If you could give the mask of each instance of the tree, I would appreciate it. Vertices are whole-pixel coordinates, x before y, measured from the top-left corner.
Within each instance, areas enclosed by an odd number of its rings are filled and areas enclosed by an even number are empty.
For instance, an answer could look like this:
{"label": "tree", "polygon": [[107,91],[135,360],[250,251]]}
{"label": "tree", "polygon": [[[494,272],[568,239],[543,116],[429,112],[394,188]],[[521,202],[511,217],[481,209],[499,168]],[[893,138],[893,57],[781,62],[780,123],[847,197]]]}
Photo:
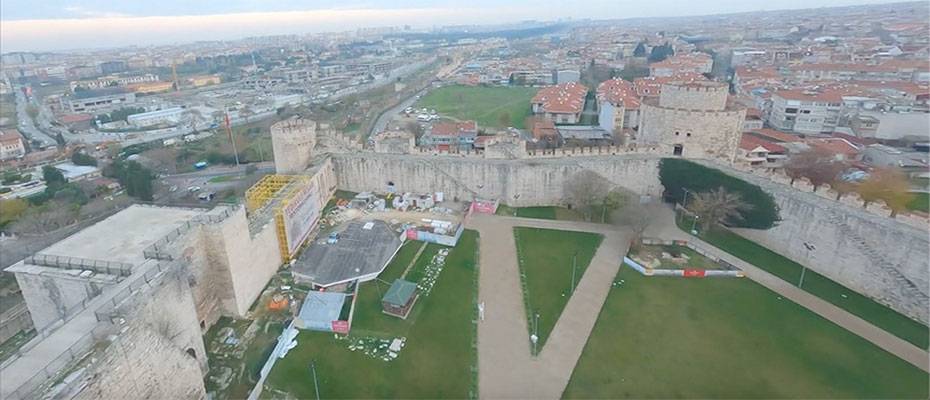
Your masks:
{"label": "tree", "polygon": [[405,125],[405,130],[414,134],[415,138],[418,139],[423,135],[424,131],[423,127],[415,121],[408,121]]}
{"label": "tree", "polygon": [[587,170],[583,170],[573,175],[564,186],[564,193],[566,201],[582,214],[586,220],[590,221],[594,205],[601,204],[608,192],[608,182],[603,178],[594,172]]}
{"label": "tree", "polygon": [[18,233],[27,234],[41,234],[58,229],[67,225],[73,221],[77,215],[80,206],[68,204],[57,200],[47,202],[43,205],[28,208],[24,214],[13,224],[11,230]]}
{"label": "tree", "polygon": [[615,189],[608,192],[604,197],[601,203],[602,212],[601,221],[603,223],[607,222],[606,219],[607,215],[612,213],[616,210],[621,208],[628,202],[631,195],[624,192],[619,189]]}
{"label": "tree", "polygon": [[10,223],[16,221],[19,217],[25,213],[29,206],[28,202],[17,198],[18,199],[0,200],[0,228]]}
{"label": "tree", "polygon": [[642,41],[641,43],[640,41],[634,50],[633,55],[635,57],[642,57],[646,56],[646,50],[645,45]]}
{"label": "tree", "polygon": [[635,201],[631,201],[615,212],[612,219],[616,225],[629,229],[633,232],[634,236],[630,241],[634,244],[638,243],[642,236],[645,232],[659,216],[662,211],[662,207],[658,204],[649,203],[645,204]]}
{"label": "tree", "polygon": [[47,165],[42,167],[43,178],[47,186],[58,185],[66,183],[67,181],[61,171],[51,166]]}
{"label": "tree", "polygon": [[891,210],[891,217],[896,216],[899,212],[907,209],[907,205],[913,200],[913,194],[909,192],[910,186],[906,176],[900,170],[889,168],[880,168],[873,171],[866,180],[859,184],[857,191],[864,202],[862,206],[867,206],[868,204],[882,199]]}
{"label": "tree", "polygon": [[135,161],[128,161],[118,160],[104,168],[104,175],[110,177],[117,179],[121,185],[125,188],[128,195],[146,201],[152,201],[154,192],[153,187],[154,174],[151,171]]}
{"label": "tree", "polygon": [[31,120],[35,121],[39,114],[39,108],[32,104],[30,104],[26,106],[26,111],[27,115]]}
{"label": "tree", "polygon": [[706,230],[716,225],[732,221],[742,220],[742,212],[751,210],[752,206],[742,200],[741,194],[729,192],[723,187],[718,187],[717,189],[706,192],[697,193],[686,206],[691,211],[696,215],[703,229]]}
{"label": "tree", "polygon": [[791,179],[790,184],[792,185],[798,179],[803,177],[808,179],[812,183],[815,192],[821,186],[825,184],[831,184],[836,181],[838,175],[846,167],[843,163],[838,161],[829,153],[818,150],[812,149],[797,154],[791,158],[789,163],[785,166],[785,172]]}
{"label": "tree", "polygon": [[673,55],[674,55],[674,51],[671,45],[666,42],[665,44],[658,46],[653,47],[648,57],[648,62],[659,62],[664,60]]}
{"label": "tree", "polygon": [[71,156],[71,160],[75,165],[86,166],[97,166],[97,161],[94,157],[80,151],[74,151]]}

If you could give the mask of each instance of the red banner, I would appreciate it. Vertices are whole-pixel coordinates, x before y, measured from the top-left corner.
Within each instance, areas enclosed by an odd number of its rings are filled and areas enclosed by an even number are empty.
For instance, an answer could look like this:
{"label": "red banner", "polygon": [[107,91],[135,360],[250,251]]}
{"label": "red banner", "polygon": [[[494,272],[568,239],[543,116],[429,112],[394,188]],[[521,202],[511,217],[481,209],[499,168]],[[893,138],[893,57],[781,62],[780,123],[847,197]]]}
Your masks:
{"label": "red banner", "polygon": [[705,270],[701,269],[684,269],[683,273],[684,277],[697,278],[701,278],[705,276]]}
{"label": "red banner", "polygon": [[406,238],[409,240],[417,240],[418,236],[417,230],[412,228],[406,230]]}
{"label": "red banner", "polygon": [[332,321],[332,328],[333,332],[343,334],[349,334],[349,325],[348,321],[340,320]]}

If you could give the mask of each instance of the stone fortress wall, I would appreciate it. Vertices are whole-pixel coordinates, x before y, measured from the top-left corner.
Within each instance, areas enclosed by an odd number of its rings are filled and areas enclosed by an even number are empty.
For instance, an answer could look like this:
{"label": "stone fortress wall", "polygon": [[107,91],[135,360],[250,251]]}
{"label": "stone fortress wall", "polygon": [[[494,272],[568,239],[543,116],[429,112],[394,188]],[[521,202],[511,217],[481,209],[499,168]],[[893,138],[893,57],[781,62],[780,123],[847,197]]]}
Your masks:
{"label": "stone fortress wall", "polygon": [[[738,232],[801,263],[826,276],[924,323],[928,322],[928,258],[927,219],[902,215],[894,218],[878,203],[864,209],[852,195],[836,201],[835,193],[826,188],[812,194],[801,180],[792,187],[788,186],[783,175],[756,170],[740,170],[720,163],[696,160],[759,185],[774,197],[781,208],[782,220],[776,228],[763,231],[742,229]],[[662,156],[647,148],[642,155],[637,150],[617,147],[617,154],[591,148],[528,153],[523,159],[504,160],[486,159],[480,154],[417,154],[409,155],[362,153],[331,154],[339,188],[347,190],[385,192],[390,181],[398,192],[420,192],[443,191],[448,199],[469,200],[476,198],[497,199],[513,207],[564,204],[564,184],[576,173],[583,170],[593,171],[614,184],[642,194],[658,196],[663,190],[658,178],[658,163]],[[802,245],[805,241],[818,248],[808,257]]]}
{"label": "stone fortress wall", "polygon": [[316,143],[316,122],[296,117],[272,124],[270,130],[276,170],[281,174],[301,173],[312,157],[312,150]]}

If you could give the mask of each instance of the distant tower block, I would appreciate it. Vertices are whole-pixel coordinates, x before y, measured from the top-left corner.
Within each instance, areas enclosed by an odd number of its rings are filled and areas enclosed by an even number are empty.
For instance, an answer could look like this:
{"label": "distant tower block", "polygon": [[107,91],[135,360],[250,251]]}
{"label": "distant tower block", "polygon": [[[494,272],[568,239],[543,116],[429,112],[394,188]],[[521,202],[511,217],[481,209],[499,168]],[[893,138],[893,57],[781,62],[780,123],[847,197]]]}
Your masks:
{"label": "distant tower block", "polygon": [[272,125],[270,129],[272,139],[276,174],[293,174],[303,172],[309,165],[316,139],[316,122],[296,117],[278,122]]}

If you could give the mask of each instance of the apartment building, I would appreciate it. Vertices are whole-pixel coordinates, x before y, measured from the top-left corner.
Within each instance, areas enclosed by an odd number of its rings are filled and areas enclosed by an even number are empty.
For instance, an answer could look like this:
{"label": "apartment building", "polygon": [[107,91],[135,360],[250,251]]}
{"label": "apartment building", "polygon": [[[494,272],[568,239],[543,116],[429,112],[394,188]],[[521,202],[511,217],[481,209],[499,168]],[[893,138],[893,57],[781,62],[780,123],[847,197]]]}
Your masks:
{"label": "apartment building", "polygon": [[574,124],[579,122],[584,109],[588,88],[585,86],[575,82],[571,82],[541,89],[531,100],[531,105],[533,113],[544,117],[558,124]]}
{"label": "apartment building", "polygon": [[810,134],[832,132],[839,122],[840,113],[843,108],[843,98],[839,92],[832,90],[792,90],[776,90],[771,97],[771,107],[768,119],[769,125],[778,130]]}

